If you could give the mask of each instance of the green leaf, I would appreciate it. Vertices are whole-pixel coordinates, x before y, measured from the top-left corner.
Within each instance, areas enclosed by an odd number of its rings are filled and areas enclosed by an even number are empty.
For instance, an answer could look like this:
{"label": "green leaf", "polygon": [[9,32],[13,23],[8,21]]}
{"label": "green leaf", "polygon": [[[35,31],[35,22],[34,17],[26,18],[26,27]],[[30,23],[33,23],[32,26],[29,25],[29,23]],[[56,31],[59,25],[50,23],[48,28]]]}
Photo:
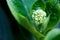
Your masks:
{"label": "green leaf", "polygon": [[50,19],[46,29],[44,31],[46,35],[46,31],[47,32],[56,26],[57,24],[60,20],[60,4],[58,0],[48,0],[46,4],[46,11],[48,15],[51,14],[50,17]]}
{"label": "green leaf", "polygon": [[59,28],[55,28],[57,29],[54,29],[49,32],[48,33],[45,38],[44,40],[60,40],[60,29]]}
{"label": "green leaf", "polygon": [[33,4],[36,0],[31,0],[33,1],[29,0],[7,0],[7,3],[10,9],[10,10],[17,21],[17,22],[30,32],[36,37],[38,38],[43,37],[45,36],[43,35],[37,31],[35,27],[34,26],[31,21],[33,21],[31,19],[30,12],[30,8],[31,8]]}

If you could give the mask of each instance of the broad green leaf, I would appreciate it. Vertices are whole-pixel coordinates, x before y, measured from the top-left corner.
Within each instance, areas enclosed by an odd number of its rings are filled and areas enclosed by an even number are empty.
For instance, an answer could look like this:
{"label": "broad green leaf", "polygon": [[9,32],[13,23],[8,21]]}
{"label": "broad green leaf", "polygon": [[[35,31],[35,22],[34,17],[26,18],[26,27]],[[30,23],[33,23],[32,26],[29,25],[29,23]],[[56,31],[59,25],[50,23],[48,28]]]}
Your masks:
{"label": "broad green leaf", "polygon": [[36,0],[31,0],[33,1],[29,0],[7,0],[7,3],[10,9],[10,10],[17,21],[17,22],[30,32],[36,37],[38,38],[43,37],[45,36],[41,34],[36,30],[36,29],[34,25],[33,25],[31,21],[32,21],[31,18],[30,13],[30,9],[32,6],[35,1],[36,3]]}
{"label": "broad green leaf", "polygon": [[48,0],[48,2],[46,4],[46,13],[47,11],[48,15],[51,14],[49,22],[47,27],[44,32],[46,32],[50,30],[55,27],[60,20],[60,4],[58,0]]}
{"label": "broad green leaf", "polygon": [[45,38],[44,40],[60,40],[60,29],[58,28],[54,29],[53,29],[49,32],[48,33]]}

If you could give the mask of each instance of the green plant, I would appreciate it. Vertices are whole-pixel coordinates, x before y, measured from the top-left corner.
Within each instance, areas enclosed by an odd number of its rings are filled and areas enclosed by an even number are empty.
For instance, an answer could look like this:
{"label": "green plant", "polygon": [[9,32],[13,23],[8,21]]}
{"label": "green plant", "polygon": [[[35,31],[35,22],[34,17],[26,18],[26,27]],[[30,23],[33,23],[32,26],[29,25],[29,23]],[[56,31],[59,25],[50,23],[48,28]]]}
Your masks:
{"label": "green plant", "polygon": [[[45,0],[47,1],[41,0],[31,0],[33,1],[29,0],[6,0],[9,7],[13,15],[19,24],[21,25],[31,33],[36,37],[36,40],[49,40],[47,39],[43,39],[45,38],[47,33],[50,34],[48,32],[55,27],[55,26],[60,20],[60,5],[59,0]],[[53,33],[53,32],[52,31],[52,33]],[[60,34],[60,33],[59,32],[59,34]],[[47,34],[47,36],[48,36],[48,35]]]}

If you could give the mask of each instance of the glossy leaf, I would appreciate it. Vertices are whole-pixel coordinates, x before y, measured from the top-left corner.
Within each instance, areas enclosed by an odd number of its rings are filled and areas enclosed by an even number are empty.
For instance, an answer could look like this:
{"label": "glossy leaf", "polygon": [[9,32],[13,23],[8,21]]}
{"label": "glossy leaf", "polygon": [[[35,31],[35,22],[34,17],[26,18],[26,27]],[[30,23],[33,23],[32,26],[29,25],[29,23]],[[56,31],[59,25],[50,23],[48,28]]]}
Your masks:
{"label": "glossy leaf", "polygon": [[13,15],[20,25],[21,25],[30,32],[36,37],[38,38],[43,37],[45,36],[41,34],[40,34],[32,24],[31,22],[30,9],[32,5],[36,0],[31,0],[33,1],[29,0],[7,0],[7,3]]}
{"label": "glossy leaf", "polygon": [[55,27],[60,20],[60,4],[58,0],[48,0],[47,4],[46,2],[46,8],[47,6],[46,11],[48,14],[48,15],[51,14],[49,22],[47,27],[45,31],[43,32],[46,32],[50,30]]}
{"label": "glossy leaf", "polygon": [[58,28],[54,29],[53,29],[49,32],[48,33],[45,38],[44,40],[60,40],[60,29]]}

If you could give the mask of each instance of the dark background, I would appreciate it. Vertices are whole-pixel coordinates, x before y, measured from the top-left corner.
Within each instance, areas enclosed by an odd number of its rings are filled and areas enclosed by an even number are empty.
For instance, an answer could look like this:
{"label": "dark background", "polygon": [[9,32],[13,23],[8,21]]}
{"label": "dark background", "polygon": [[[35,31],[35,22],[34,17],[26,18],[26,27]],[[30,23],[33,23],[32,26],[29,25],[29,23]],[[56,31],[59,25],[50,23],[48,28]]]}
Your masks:
{"label": "dark background", "polygon": [[[32,34],[29,33],[26,29],[22,28],[22,26],[17,23],[10,11],[7,5],[6,0],[0,0],[0,40],[34,40],[34,36],[33,38]],[[58,23],[57,28],[60,27],[60,23],[59,25]]]}

